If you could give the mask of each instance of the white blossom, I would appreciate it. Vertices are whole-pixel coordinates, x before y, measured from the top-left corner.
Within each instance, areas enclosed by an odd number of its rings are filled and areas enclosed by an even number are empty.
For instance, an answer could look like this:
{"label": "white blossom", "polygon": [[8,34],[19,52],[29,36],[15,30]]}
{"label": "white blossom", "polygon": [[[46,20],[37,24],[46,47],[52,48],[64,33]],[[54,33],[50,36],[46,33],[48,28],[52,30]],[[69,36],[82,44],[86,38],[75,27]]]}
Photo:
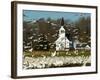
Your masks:
{"label": "white blossom", "polygon": [[44,68],[52,66],[52,65],[57,66],[63,66],[65,64],[77,64],[75,63],[80,64],[84,64],[81,66],[86,66],[86,63],[91,63],[91,57],[90,56],[84,57],[86,56],[79,56],[71,57],[73,56],[68,56],[62,57],[64,56],[56,57],[58,56],[49,57],[51,56],[47,57],[43,55],[42,57],[36,57],[38,58],[32,57],[25,57],[24,61],[23,62],[23,68],[26,69],[38,68],[42,69],[40,68]]}

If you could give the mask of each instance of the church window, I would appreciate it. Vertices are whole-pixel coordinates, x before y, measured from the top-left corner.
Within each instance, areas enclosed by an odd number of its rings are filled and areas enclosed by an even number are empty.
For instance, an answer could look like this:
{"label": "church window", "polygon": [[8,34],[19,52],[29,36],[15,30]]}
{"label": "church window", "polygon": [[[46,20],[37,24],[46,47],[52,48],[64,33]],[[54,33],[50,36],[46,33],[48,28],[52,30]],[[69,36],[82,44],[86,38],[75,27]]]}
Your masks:
{"label": "church window", "polygon": [[63,30],[61,30],[61,33],[65,33],[65,31]]}

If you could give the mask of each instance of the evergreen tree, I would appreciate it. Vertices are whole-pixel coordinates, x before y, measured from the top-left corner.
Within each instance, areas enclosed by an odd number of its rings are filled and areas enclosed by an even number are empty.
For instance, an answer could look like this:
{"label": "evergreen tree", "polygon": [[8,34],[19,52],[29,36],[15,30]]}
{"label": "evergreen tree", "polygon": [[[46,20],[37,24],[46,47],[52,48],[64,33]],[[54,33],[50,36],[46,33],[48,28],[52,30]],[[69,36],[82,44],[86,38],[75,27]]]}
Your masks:
{"label": "evergreen tree", "polygon": [[39,36],[39,37],[37,41],[35,47],[34,45],[34,50],[49,50],[50,49],[49,42],[47,39],[47,36],[43,34],[42,34],[40,35]]}
{"label": "evergreen tree", "polygon": [[[33,31],[32,27],[27,24],[29,23],[24,23],[23,30],[23,51],[29,51],[31,48],[31,52],[33,49]],[[25,26],[25,24],[26,24],[26,25]]]}

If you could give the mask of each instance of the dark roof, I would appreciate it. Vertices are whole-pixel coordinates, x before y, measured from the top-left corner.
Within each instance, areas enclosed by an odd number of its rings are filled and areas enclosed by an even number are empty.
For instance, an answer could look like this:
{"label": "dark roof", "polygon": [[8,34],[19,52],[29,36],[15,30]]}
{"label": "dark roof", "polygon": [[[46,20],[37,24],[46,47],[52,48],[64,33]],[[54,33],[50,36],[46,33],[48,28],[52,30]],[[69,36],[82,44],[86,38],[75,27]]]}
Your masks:
{"label": "dark roof", "polygon": [[66,34],[65,36],[69,39],[68,40],[72,41],[73,40],[71,35],[67,33]]}
{"label": "dark roof", "polygon": [[64,26],[64,18],[62,16],[61,22],[61,26]]}

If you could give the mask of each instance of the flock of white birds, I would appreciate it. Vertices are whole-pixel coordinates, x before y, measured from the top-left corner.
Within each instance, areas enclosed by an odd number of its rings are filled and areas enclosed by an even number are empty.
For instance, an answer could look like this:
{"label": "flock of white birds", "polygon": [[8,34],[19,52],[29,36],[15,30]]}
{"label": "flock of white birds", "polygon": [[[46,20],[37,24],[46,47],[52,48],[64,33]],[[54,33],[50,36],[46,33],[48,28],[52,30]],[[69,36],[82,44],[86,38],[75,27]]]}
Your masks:
{"label": "flock of white birds", "polygon": [[37,69],[48,68],[53,65],[54,66],[58,66],[59,67],[64,65],[65,64],[82,64],[82,66],[86,66],[87,63],[91,63],[91,57],[89,56],[74,56],[76,57],[70,56],[64,56],[66,57],[62,56],[58,57],[54,55],[50,56],[46,57],[47,56],[36,57],[32,56],[34,57],[25,57],[23,61],[23,69]]}

